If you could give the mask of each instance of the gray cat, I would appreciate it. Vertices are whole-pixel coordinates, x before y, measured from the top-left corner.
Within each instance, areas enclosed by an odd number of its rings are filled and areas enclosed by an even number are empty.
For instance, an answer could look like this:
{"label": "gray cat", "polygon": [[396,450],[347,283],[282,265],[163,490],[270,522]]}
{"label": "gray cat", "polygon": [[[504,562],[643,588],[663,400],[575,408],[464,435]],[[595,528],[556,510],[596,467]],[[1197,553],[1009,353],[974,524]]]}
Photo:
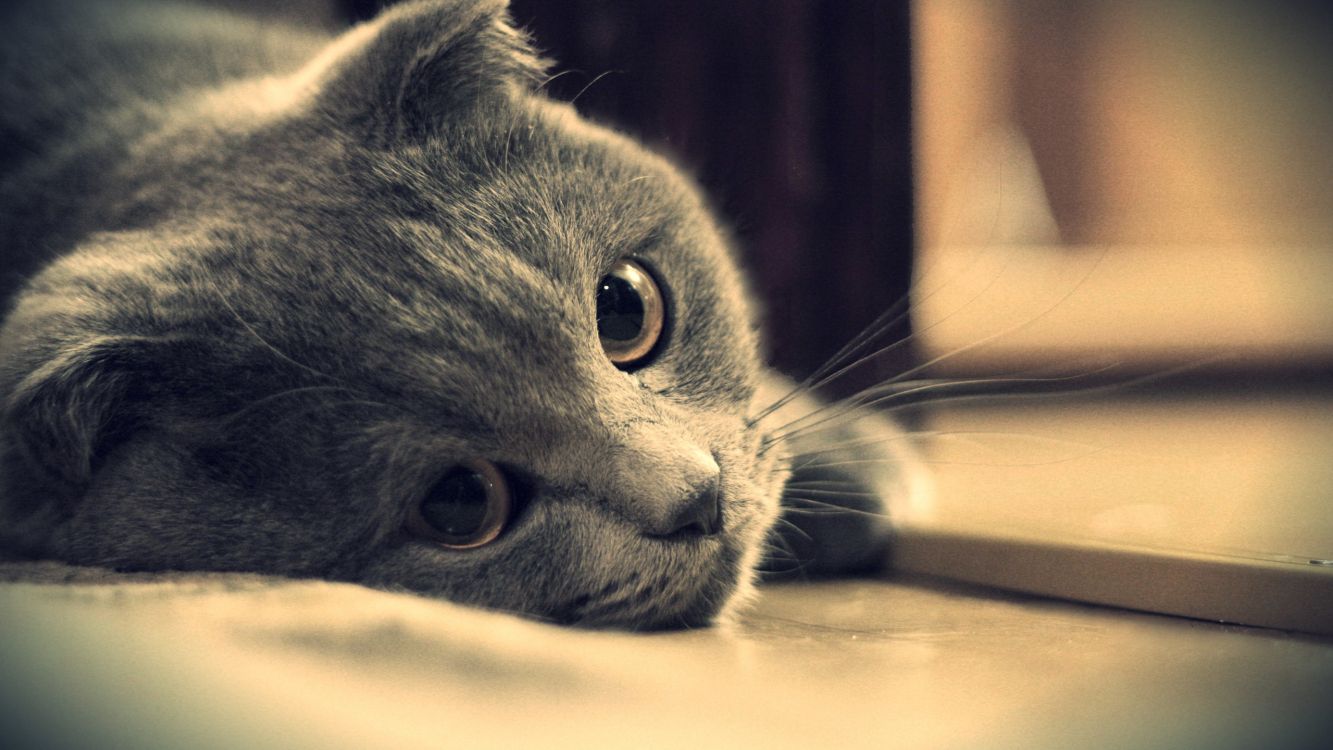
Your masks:
{"label": "gray cat", "polygon": [[661,158],[539,93],[545,69],[498,0],[459,0],[401,5],[335,39],[201,9],[85,2],[9,3],[3,15],[0,111],[4,323],[0,346],[0,538],[10,554],[120,570],[220,570],[321,577],[410,590],[563,623],[638,628],[696,626],[724,617],[746,598],[763,558],[779,569],[793,546],[801,571],[840,572],[876,566],[886,545],[885,503],[908,491],[908,453],[887,421],[841,419],[804,431],[786,425],[823,407],[762,366],[754,313],[726,237],[690,183]]}

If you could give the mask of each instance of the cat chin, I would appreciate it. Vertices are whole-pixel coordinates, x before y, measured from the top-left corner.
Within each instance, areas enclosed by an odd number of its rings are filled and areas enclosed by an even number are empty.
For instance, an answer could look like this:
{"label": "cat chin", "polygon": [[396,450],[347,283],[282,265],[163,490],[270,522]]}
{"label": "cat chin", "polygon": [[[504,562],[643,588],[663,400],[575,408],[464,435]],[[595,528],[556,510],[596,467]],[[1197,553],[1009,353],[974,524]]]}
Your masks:
{"label": "cat chin", "polygon": [[771,504],[766,504],[764,517],[755,521],[754,540],[745,546],[739,566],[739,575],[731,594],[712,620],[713,624],[726,627],[734,625],[737,620],[758,598],[757,582],[759,566],[764,553],[764,541],[776,523],[778,512],[778,504],[775,499]]}
{"label": "cat chin", "polygon": [[724,591],[700,592],[696,608],[664,618],[663,627],[697,627],[711,625],[723,627],[734,626],[742,614],[752,606],[759,596],[757,585],[759,566],[764,554],[764,541],[776,523],[779,505],[775,498],[770,501],[765,494],[765,500],[757,504],[756,513],[745,521],[733,538],[734,545],[728,549],[734,554],[726,575],[727,584]]}

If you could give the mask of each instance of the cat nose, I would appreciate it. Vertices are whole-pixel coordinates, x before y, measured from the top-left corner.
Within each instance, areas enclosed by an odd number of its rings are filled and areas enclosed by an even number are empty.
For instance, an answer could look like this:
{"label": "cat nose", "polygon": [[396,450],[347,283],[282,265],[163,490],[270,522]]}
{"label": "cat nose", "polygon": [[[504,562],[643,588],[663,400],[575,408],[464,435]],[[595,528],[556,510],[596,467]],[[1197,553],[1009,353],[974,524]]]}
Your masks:
{"label": "cat nose", "polygon": [[723,530],[722,505],[724,497],[721,482],[722,471],[716,457],[708,450],[696,444],[647,431],[638,435],[633,445],[619,448],[608,463],[611,472],[607,478],[610,489],[606,498],[618,515],[634,524],[642,535],[658,538],[697,537],[716,535]]}
{"label": "cat nose", "polygon": [[712,536],[721,530],[721,508],[719,498],[719,477],[715,474],[711,479],[695,487],[692,493],[681,505],[667,523],[668,531],[660,536],[670,536],[678,534]]}

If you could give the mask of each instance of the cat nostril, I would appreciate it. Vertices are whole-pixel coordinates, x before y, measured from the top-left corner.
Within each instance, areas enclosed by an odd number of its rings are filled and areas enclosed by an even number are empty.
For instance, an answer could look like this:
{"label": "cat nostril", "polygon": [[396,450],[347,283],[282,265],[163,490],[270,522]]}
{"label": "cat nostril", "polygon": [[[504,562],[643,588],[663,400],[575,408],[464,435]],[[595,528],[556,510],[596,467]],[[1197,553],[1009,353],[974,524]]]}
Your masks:
{"label": "cat nostril", "polygon": [[718,480],[714,479],[698,489],[680,508],[668,524],[669,530],[667,536],[679,534],[712,536],[721,530],[721,510],[719,496]]}

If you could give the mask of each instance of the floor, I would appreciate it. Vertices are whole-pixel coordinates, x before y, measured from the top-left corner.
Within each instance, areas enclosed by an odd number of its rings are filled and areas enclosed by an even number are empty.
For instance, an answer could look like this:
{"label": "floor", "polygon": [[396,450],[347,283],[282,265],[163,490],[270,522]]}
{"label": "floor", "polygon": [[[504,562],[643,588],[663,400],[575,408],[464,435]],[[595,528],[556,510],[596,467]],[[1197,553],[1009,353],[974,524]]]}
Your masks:
{"label": "floor", "polygon": [[1333,746],[1333,640],[906,581],[864,581],[769,586],[755,609],[733,628],[653,635],[578,632],[352,586],[312,583],[102,587],[0,586],[5,719],[23,741],[9,747],[261,748],[274,747],[514,747],[1307,748]]}

